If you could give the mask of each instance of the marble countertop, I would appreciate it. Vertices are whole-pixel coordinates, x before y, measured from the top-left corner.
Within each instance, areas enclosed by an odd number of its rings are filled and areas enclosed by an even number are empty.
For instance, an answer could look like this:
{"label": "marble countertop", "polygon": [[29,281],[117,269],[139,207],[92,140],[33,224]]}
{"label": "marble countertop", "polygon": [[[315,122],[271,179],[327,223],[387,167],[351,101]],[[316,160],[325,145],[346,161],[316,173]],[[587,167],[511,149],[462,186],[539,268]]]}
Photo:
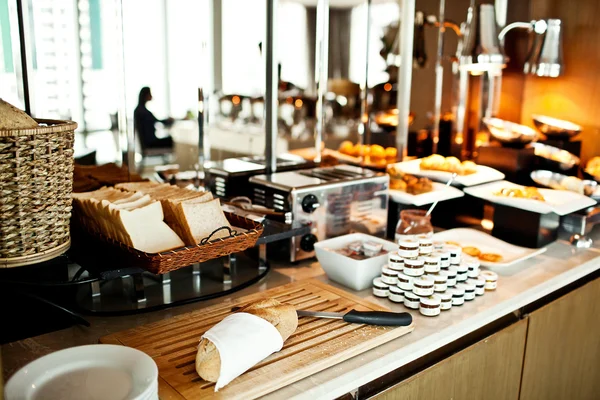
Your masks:
{"label": "marble countertop", "polygon": [[[356,388],[438,349],[575,281],[600,269],[600,230],[595,230],[590,236],[599,242],[590,249],[576,249],[565,241],[558,241],[551,244],[546,252],[505,269],[494,269],[499,274],[498,289],[462,306],[443,313],[435,318],[422,317],[418,312],[412,312],[415,324],[413,332],[311,376],[270,394],[265,398],[276,399],[330,399],[352,391]],[[97,343],[100,337],[129,328],[164,319],[223,301],[223,297],[207,301],[155,312],[129,316],[109,317],[87,317],[92,327],[75,326],[62,330],[8,344],[2,346],[2,359],[5,381],[20,368],[33,360],[51,352],[78,345]],[[237,297],[279,286],[292,281],[315,278],[349,291],[341,286],[329,281],[317,262],[307,262],[299,265],[276,268],[261,282],[232,295]],[[354,293],[363,298],[396,311],[408,311],[403,306],[373,296],[370,290]]]}

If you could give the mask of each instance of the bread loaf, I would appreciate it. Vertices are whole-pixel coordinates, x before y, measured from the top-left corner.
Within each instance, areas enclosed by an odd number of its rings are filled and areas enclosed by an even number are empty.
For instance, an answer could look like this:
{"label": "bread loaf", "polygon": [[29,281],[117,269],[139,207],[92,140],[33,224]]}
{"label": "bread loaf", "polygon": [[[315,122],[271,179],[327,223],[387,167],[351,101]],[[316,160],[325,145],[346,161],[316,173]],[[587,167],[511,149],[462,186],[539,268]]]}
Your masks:
{"label": "bread loaf", "polygon": [[[294,307],[290,305],[281,303],[275,299],[269,298],[251,304],[238,311],[255,315],[271,323],[278,330],[284,342],[296,330],[298,323],[297,313]],[[218,350],[213,343],[203,337],[198,347],[196,359],[196,371],[202,379],[212,382],[217,382],[220,374],[221,366],[221,362]]]}
{"label": "bread loaf", "polygon": [[33,128],[38,127],[38,123],[23,111],[15,107],[9,103],[1,99],[0,100],[0,130],[22,129]]}

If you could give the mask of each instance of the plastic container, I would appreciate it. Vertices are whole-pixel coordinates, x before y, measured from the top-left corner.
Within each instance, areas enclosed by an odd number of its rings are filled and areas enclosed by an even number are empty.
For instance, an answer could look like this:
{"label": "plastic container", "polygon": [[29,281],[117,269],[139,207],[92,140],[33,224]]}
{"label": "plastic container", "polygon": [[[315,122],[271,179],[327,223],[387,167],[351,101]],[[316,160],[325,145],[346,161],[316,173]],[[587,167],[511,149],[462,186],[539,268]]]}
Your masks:
{"label": "plastic container", "polygon": [[425,273],[427,273],[434,274],[439,272],[441,268],[440,265],[440,257],[434,254],[431,254],[426,256],[420,257],[423,259],[424,263],[424,269]]}
{"label": "plastic container", "polygon": [[464,304],[464,297],[465,293],[464,289],[463,289],[459,287],[455,287],[447,290],[448,294],[452,295],[452,302],[453,306],[460,306]]}
{"label": "plastic container", "polygon": [[453,287],[456,285],[457,281],[457,273],[456,268],[452,267],[448,269],[439,271],[439,275],[447,276],[447,287]]}
{"label": "plastic container", "polygon": [[445,250],[449,252],[450,256],[450,262],[452,265],[456,265],[460,263],[461,261],[462,250],[459,246],[449,245],[445,247]]}
{"label": "plastic container", "polygon": [[443,311],[451,309],[453,304],[452,303],[452,296],[450,293],[444,292],[446,293],[437,293],[432,296],[436,297],[440,299],[441,306],[441,310]]}
{"label": "plastic container", "polygon": [[463,283],[458,283],[456,287],[464,290],[464,297],[465,301],[470,301],[474,299],[475,299],[475,290],[476,288],[474,284],[470,284],[465,282]]}
{"label": "plastic container", "polygon": [[403,272],[406,275],[417,277],[424,275],[424,261],[417,259],[405,259]]}
{"label": "plastic container", "polygon": [[434,281],[434,292],[438,293],[442,293],[446,291],[448,287],[447,284],[447,276],[440,274],[436,274],[434,275],[428,275],[428,277],[432,278]]}
{"label": "plastic container", "polygon": [[419,296],[431,296],[434,292],[434,281],[431,277],[427,276],[423,276],[415,279],[413,283],[413,293]]}
{"label": "plastic container", "polygon": [[480,273],[480,277],[484,279],[486,283],[485,284],[485,290],[490,291],[496,290],[497,286],[498,275],[495,273],[491,271],[483,271]]}
{"label": "plastic container", "polygon": [[388,268],[383,268],[381,272],[381,279],[383,283],[390,285],[397,285],[398,281],[397,276],[398,276],[398,272],[390,269]]}
{"label": "plastic container", "polygon": [[398,273],[398,281],[397,285],[401,290],[406,291],[412,291],[413,287],[414,277],[407,275],[403,273]]}
{"label": "plastic container", "polygon": [[388,255],[388,265],[390,269],[397,270],[402,270],[402,269],[404,265],[404,261],[402,257],[396,252],[390,252]]}
{"label": "plastic container", "polygon": [[419,309],[420,305],[420,300],[421,298],[415,294],[411,292],[405,292],[404,295],[404,304],[407,308],[416,310]]}
{"label": "plastic container", "polygon": [[419,244],[419,254],[422,255],[428,255],[432,253],[433,253],[433,242],[431,238],[425,235],[419,235],[417,239]]}
{"label": "plastic container", "polygon": [[485,294],[485,286],[486,282],[484,279],[480,278],[472,278],[467,280],[467,283],[470,284],[475,285],[475,294],[479,296],[481,296]]}
{"label": "plastic container", "polygon": [[441,312],[441,299],[435,296],[428,297],[422,297],[420,300],[419,310],[422,315],[430,317],[438,316]]}
{"label": "plastic container", "polygon": [[404,291],[398,287],[396,286],[390,286],[389,289],[388,299],[393,302],[398,303],[403,303],[404,301]]}
{"label": "plastic container", "polygon": [[383,298],[387,298],[389,293],[389,285],[386,284],[382,282],[381,278],[376,278],[372,280],[373,290],[373,295],[377,297]]}

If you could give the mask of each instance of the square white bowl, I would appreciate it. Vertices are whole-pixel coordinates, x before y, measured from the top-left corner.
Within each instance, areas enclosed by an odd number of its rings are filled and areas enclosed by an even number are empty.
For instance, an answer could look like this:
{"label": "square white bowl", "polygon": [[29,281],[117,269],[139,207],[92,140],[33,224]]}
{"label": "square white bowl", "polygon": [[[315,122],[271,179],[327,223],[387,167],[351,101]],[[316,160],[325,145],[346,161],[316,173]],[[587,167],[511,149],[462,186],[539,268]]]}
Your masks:
{"label": "square white bowl", "polygon": [[383,244],[383,249],[388,252],[397,251],[398,247],[395,243],[387,240],[361,233],[355,233],[317,242],[315,245],[316,256],[322,268],[330,279],[345,286],[357,291],[363,290],[371,287],[373,279],[381,275],[381,267],[388,262],[388,254],[373,257],[363,260],[356,260],[340,254],[334,251],[345,247],[352,242],[359,241],[363,242],[370,241]]}

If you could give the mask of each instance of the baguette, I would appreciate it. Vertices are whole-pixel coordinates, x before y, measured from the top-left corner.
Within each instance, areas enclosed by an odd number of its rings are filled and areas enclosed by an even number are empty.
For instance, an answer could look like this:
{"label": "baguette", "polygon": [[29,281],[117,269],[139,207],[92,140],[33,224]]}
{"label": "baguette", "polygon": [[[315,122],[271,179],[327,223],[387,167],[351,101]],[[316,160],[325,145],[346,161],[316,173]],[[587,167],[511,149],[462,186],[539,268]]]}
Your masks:
{"label": "baguette", "polygon": [[[298,324],[297,314],[295,309],[292,305],[279,303],[276,299],[268,298],[251,304],[238,311],[255,315],[271,323],[279,332],[284,342],[288,339],[296,329]],[[217,382],[220,375],[221,365],[221,360],[216,346],[209,339],[202,338],[198,347],[195,366],[198,374],[202,379],[211,382]]]}

